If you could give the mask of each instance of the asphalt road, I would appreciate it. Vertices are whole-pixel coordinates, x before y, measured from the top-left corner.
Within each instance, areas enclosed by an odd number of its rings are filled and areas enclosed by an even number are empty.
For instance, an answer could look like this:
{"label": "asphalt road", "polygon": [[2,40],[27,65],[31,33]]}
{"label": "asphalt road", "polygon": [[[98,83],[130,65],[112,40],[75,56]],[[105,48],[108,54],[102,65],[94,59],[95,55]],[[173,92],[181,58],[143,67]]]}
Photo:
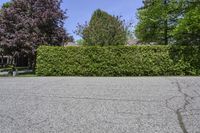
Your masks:
{"label": "asphalt road", "polygon": [[39,78],[0,78],[0,133],[200,133],[200,77],[151,77],[117,78],[83,78],[73,77],[69,78],[64,77],[58,78],[53,77],[45,78]]}

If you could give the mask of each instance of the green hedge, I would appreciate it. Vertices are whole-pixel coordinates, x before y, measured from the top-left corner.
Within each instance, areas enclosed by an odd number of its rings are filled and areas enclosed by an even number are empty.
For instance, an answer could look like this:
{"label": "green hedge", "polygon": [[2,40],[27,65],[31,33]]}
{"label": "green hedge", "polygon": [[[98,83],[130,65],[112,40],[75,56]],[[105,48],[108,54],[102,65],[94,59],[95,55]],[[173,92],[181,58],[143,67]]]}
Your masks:
{"label": "green hedge", "polygon": [[37,55],[37,59],[36,74],[39,76],[151,76],[188,75],[200,75],[200,47],[169,46],[134,46],[130,47],[126,46],[99,47],[53,47],[43,46],[38,48]]}

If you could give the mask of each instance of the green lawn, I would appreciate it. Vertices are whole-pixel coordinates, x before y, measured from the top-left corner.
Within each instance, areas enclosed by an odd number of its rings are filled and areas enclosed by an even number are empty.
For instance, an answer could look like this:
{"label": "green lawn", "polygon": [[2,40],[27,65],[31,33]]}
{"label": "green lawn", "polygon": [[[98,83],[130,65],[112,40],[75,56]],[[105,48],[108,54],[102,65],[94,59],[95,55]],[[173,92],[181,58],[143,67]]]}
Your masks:
{"label": "green lawn", "polygon": [[[19,75],[15,76],[17,77],[36,77],[36,75],[34,74],[21,74]],[[14,77],[12,75],[4,76],[0,75],[0,77]]]}
{"label": "green lawn", "polygon": [[35,72],[30,73],[22,74],[15,76],[18,77],[36,77]]}
{"label": "green lawn", "polygon": [[[35,72],[31,72],[31,73],[20,74],[15,77],[35,77],[35,75],[36,77]],[[3,68],[0,68],[0,72],[9,72],[10,71],[11,72],[12,71],[12,67],[7,67]],[[27,67],[16,67],[16,69],[19,71],[26,70],[29,68]],[[0,77],[13,77],[12,74],[8,74],[10,75],[4,75],[6,76],[0,75]]]}

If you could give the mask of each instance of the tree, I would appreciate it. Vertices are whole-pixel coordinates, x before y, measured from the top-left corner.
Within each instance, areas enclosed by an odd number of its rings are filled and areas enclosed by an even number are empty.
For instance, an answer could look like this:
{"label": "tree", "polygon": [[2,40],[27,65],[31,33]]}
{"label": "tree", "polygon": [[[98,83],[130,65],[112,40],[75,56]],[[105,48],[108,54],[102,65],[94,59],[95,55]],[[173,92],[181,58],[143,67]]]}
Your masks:
{"label": "tree", "polygon": [[142,41],[146,43],[149,43],[154,42],[158,44],[164,44],[166,45],[173,42],[174,40],[172,34],[173,29],[175,28],[178,22],[179,17],[182,15],[184,2],[186,0],[178,0],[180,1],[174,0],[143,0],[144,6],[138,10],[137,17],[138,15],[139,22],[136,27],[136,36]]}
{"label": "tree", "polygon": [[2,48],[0,48],[0,54],[1,60],[0,64],[1,62],[1,67],[3,67],[3,66],[4,60],[3,62],[4,55],[3,54],[4,52]]}
{"label": "tree", "polygon": [[34,63],[36,52],[36,50],[39,45],[58,45],[58,46],[63,44],[65,40],[68,40],[68,35],[63,27],[64,21],[67,17],[65,12],[60,7],[62,1],[58,0],[11,0],[9,6],[5,6],[1,9],[0,16],[0,44],[1,48],[3,48],[6,53],[10,55],[14,58],[21,55],[24,56],[28,56],[30,60],[30,65],[34,67]]}
{"label": "tree", "polygon": [[120,20],[120,17],[112,16],[107,13],[106,12],[99,9],[94,12],[90,21],[89,24],[82,25],[84,26],[79,25],[77,31],[75,32],[79,35],[81,35],[87,45],[98,45],[102,46],[109,45],[123,45],[125,44],[127,39],[126,36],[126,28],[122,20]]}
{"label": "tree", "polygon": [[[175,38],[174,34],[175,35],[174,29],[176,28],[180,21],[179,20],[183,18],[187,12],[188,12],[193,9],[198,5],[200,4],[199,0],[145,0],[143,1],[144,5],[143,7],[139,9],[137,14],[138,16],[139,22],[136,27],[135,34],[136,32],[136,37],[142,41],[142,42],[149,43],[153,42],[157,44],[166,44],[164,45],[175,43],[179,43],[177,42],[177,38],[178,34]],[[180,35],[179,33],[179,38],[181,38],[181,33]],[[185,37],[183,36],[182,36],[183,39]]]}
{"label": "tree", "polygon": [[137,24],[135,34],[136,32],[136,37],[140,39],[142,41],[146,43],[156,42],[159,43],[163,43],[161,38],[161,32],[158,31],[161,31],[161,23],[163,23],[163,20],[161,20],[162,15],[163,17],[163,12],[158,10],[162,9],[161,4],[159,0],[155,0],[151,1],[150,0],[146,0],[144,1],[143,2],[144,6],[138,10],[138,12],[137,16],[139,20],[139,23]]}
{"label": "tree", "polygon": [[200,45],[200,11],[200,6],[198,5],[192,9],[189,10],[182,19],[180,19],[178,24],[177,26],[174,30],[174,37],[175,37],[178,44],[187,45]]}
{"label": "tree", "polygon": [[80,39],[75,42],[79,45],[85,45],[85,41],[82,39]]}
{"label": "tree", "polygon": [[69,42],[74,42],[75,41],[73,36],[70,35],[70,37],[69,35],[66,41]]}
{"label": "tree", "polygon": [[6,8],[10,7],[11,3],[9,2],[5,2],[7,3],[4,3],[2,7],[5,8]]}

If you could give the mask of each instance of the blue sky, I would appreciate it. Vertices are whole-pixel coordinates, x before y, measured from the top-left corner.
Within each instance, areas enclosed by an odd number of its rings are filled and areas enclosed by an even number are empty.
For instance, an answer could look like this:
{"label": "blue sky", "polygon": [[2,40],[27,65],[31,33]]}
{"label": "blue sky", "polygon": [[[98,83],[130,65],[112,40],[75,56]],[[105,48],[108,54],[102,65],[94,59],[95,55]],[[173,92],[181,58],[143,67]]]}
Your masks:
{"label": "blue sky", "polygon": [[[67,15],[69,16],[65,23],[65,27],[70,34],[74,36],[75,39],[79,39],[80,38],[73,33],[77,25],[77,23],[83,24],[86,22],[84,21],[89,21],[93,12],[97,9],[101,9],[113,15],[118,15],[123,16],[123,20],[124,19],[128,22],[133,22],[135,26],[136,22],[137,24],[136,13],[137,9],[142,6],[142,0],[63,0],[62,8],[64,9],[68,9]],[[8,0],[0,0],[0,5],[2,5],[4,3],[10,1]]]}

